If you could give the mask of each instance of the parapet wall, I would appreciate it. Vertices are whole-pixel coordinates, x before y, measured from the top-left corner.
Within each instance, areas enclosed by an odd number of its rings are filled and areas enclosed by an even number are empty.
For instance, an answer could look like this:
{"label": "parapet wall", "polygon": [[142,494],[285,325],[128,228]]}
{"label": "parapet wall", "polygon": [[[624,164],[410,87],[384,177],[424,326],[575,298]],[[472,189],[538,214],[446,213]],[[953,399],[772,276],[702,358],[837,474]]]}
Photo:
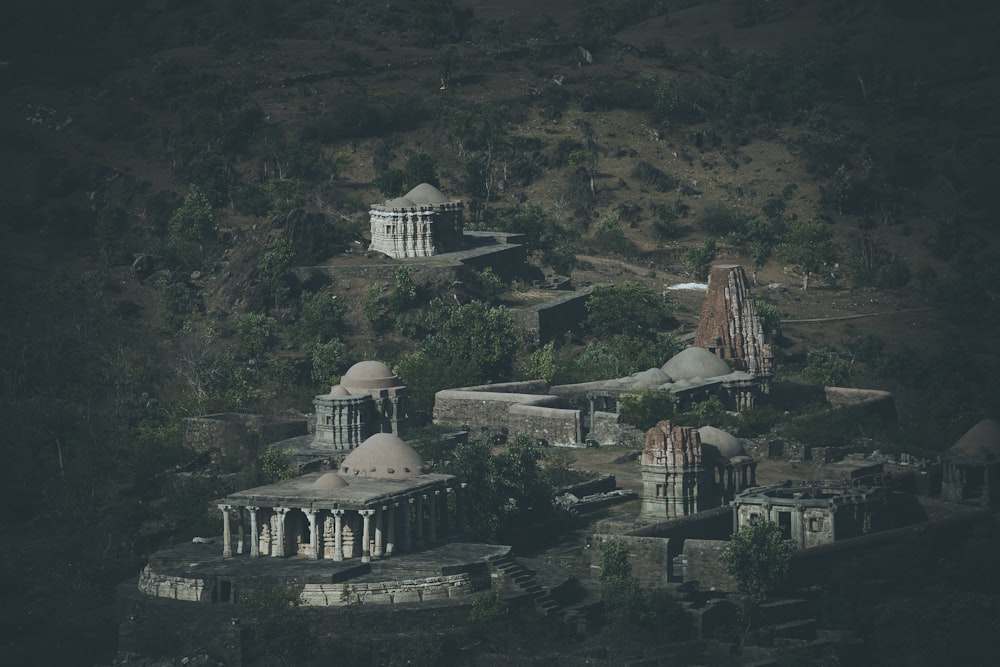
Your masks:
{"label": "parapet wall", "polygon": [[588,287],[531,307],[515,309],[513,313],[518,325],[532,337],[537,344],[544,344],[580,327],[587,314],[586,301],[592,290]]}
{"label": "parapet wall", "polygon": [[440,600],[465,596],[490,587],[490,581],[488,576],[485,581],[472,577],[469,573],[383,582],[353,583],[306,583],[299,598],[304,606],[324,607],[333,606],[348,606],[358,604],[394,604]]}
{"label": "parapet wall", "polygon": [[436,395],[433,415],[435,423],[469,427],[473,430],[484,429],[506,429],[508,433],[529,432],[533,437],[547,440],[551,444],[578,444],[582,442],[582,416],[579,410],[570,410],[558,407],[560,403],[559,397],[545,394],[545,384],[541,381],[527,381],[438,391]]}

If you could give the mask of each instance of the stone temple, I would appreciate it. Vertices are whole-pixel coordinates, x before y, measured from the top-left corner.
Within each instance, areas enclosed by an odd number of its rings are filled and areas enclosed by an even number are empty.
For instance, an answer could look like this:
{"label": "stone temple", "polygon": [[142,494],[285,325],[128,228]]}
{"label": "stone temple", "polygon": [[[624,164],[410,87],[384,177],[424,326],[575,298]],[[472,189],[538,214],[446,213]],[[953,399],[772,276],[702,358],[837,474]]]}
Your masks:
{"label": "stone temple", "polygon": [[380,252],[395,259],[422,257],[463,249],[463,203],[459,200],[452,200],[430,184],[421,183],[403,196],[372,206],[369,212],[371,239],[370,250]]}

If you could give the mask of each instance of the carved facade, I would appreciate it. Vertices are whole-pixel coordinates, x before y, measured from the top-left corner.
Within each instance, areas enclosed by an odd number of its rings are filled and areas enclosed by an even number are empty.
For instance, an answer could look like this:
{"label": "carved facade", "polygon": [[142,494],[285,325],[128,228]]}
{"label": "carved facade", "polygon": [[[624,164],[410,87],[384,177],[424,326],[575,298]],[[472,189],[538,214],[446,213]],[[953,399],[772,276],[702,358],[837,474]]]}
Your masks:
{"label": "carved facade", "polygon": [[707,294],[702,309],[698,328],[693,342],[694,346],[708,349],[735,369],[746,372],[758,377],[768,378],[773,375],[773,353],[770,346],[764,340],[763,329],[745,272],[740,265],[718,265],[712,267],[709,277]]}
{"label": "carved facade", "polygon": [[756,484],[756,462],[746,454],[738,441],[730,435],[711,427],[696,428],[679,426],[665,419],[647,432],[641,459],[643,490],[642,515],[655,518],[677,518],[720,506],[732,499],[740,491]]}
{"label": "carved facade", "polygon": [[422,183],[403,196],[371,207],[370,214],[371,250],[383,253],[395,259],[425,257],[461,249],[463,238],[463,203],[458,200],[451,200],[432,185]]}
{"label": "carved facade", "polygon": [[352,450],[372,435],[378,433],[390,433],[400,436],[405,435],[409,405],[409,390],[387,365],[374,361],[364,361],[356,364],[341,378],[340,384],[333,386],[329,394],[316,396],[313,403],[316,417],[315,437],[312,444],[313,448],[325,450]]}
{"label": "carved facade", "polygon": [[996,420],[988,419],[978,423],[962,436],[954,445],[941,455],[940,460],[942,467],[942,497],[948,500],[981,505],[995,510],[1000,507],[1000,424]]}

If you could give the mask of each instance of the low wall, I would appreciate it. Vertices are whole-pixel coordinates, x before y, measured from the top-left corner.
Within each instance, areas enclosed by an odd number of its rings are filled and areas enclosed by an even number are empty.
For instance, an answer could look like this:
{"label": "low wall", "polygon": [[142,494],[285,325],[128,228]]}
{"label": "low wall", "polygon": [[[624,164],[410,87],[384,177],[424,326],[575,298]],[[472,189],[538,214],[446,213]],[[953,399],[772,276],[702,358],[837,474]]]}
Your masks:
{"label": "low wall", "polygon": [[522,432],[530,433],[533,439],[544,439],[551,445],[575,445],[583,442],[582,419],[580,411],[534,405],[515,404],[509,407],[507,427],[510,434]]}
{"label": "low wall", "polygon": [[585,288],[549,300],[535,306],[515,309],[512,312],[521,329],[525,330],[537,344],[544,344],[561,337],[568,332],[578,330],[587,315],[586,302],[590,295],[592,288]]}
{"label": "low wall", "polygon": [[148,564],[139,575],[138,584],[138,591],[149,596],[191,602],[210,602],[212,588],[205,579],[168,576],[154,572]]}
{"label": "low wall", "polygon": [[301,605],[314,607],[347,606],[358,604],[394,604],[440,600],[465,596],[490,587],[489,578],[484,582],[475,579],[467,572],[460,574],[385,582],[353,583],[306,583],[300,595]]}
{"label": "low wall", "polygon": [[465,389],[437,391],[433,412],[434,423],[469,427],[473,429],[484,427],[506,427],[510,421],[509,412],[513,405],[555,406],[559,403],[556,397],[542,395],[476,391]]}
{"label": "low wall", "polygon": [[713,589],[727,591],[737,591],[737,582],[727,571],[720,557],[723,550],[730,543],[725,540],[688,539],[684,541],[682,558],[683,564],[683,578],[685,582],[698,581],[700,589]]}
{"label": "low wall", "polygon": [[669,540],[662,538],[645,537],[619,534],[595,533],[590,538],[592,568],[597,568],[599,564],[602,544],[609,541],[620,542],[626,546],[633,576],[646,586],[662,587],[668,583],[668,572],[671,555],[669,551]]}

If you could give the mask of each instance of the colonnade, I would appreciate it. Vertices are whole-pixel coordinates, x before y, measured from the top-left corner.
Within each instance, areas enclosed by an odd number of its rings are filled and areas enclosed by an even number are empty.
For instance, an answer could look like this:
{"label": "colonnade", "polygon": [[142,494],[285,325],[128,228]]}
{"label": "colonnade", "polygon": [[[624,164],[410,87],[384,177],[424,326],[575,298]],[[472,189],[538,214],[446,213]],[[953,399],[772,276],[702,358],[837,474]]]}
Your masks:
{"label": "colonnade", "polygon": [[[231,515],[233,509],[245,510],[249,517],[249,557],[303,555],[312,560],[329,559],[337,562],[358,557],[364,562],[390,557],[395,553],[414,551],[436,543],[451,533],[453,517],[456,528],[463,524],[461,496],[456,487],[448,487],[388,499],[370,504],[360,509],[317,509],[306,507],[273,507],[218,505],[223,517],[223,557],[234,556]],[[288,514],[300,510],[308,524],[308,543],[289,540]],[[244,553],[245,541],[241,516],[236,547],[236,555]],[[291,525],[295,539],[305,537],[302,525]],[[289,546],[297,545],[290,554]],[[359,544],[357,532],[361,532]]]}

